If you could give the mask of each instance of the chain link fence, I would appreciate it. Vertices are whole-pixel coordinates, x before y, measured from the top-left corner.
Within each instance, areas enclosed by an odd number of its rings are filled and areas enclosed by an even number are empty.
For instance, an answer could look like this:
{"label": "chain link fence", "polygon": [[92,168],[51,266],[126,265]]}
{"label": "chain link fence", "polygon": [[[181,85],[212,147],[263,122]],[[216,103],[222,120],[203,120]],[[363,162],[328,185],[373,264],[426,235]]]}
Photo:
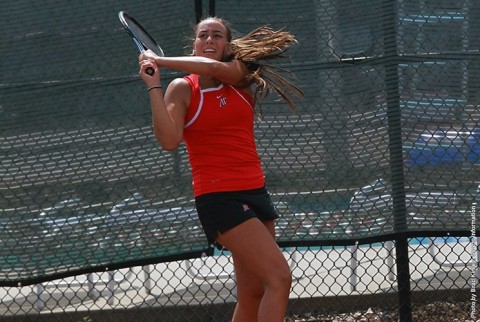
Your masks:
{"label": "chain link fence", "polygon": [[[290,264],[294,278],[288,315],[290,320],[350,311],[375,312],[376,321],[411,321],[414,307],[427,302],[435,321],[452,321],[460,312],[443,313],[441,303],[470,302],[468,316],[474,316],[477,275],[476,203],[479,197],[480,132],[478,104],[480,100],[480,3],[472,0],[389,0],[207,1],[83,1],[79,2],[19,0],[3,4],[0,19],[3,32],[0,43],[0,194],[0,313],[4,321],[229,321],[235,304],[234,272],[229,253],[212,249],[204,237],[193,203],[187,154],[183,146],[176,152],[161,151],[152,134],[148,98],[138,74],[137,51],[117,20],[117,12],[125,9],[145,25],[170,56],[189,54],[191,30],[197,19],[210,14],[225,17],[241,35],[263,24],[292,31],[300,42],[291,52],[292,60],[278,63],[294,72],[305,94],[296,114],[272,97],[261,103],[264,118],[255,125],[257,144],[267,179],[267,187],[281,216],[276,227],[278,242]],[[182,73],[165,70],[161,79],[165,86]]]}

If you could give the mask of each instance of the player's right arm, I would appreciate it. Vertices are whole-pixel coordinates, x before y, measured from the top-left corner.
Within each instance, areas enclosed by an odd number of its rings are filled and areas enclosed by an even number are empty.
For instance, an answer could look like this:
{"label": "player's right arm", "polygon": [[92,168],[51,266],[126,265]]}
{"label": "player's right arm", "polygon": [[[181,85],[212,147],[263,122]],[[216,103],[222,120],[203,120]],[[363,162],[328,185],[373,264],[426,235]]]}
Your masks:
{"label": "player's right arm", "polygon": [[219,61],[205,57],[199,56],[160,57],[152,51],[148,50],[140,54],[140,59],[154,61],[157,66],[182,71],[189,74],[194,74],[212,77],[222,82],[235,86],[244,83],[246,77],[250,72],[247,68],[244,63],[239,60],[234,59],[227,62]]}
{"label": "player's right arm", "polygon": [[[187,81],[181,78],[172,81],[163,95],[163,88],[152,88],[149,92],[152,117],[153,129],[156,139],[164,150],[171,151],[177,149],[183,139],[183,131],[191,95],[190,87]],[[140,74],[149,89],[160,84],[160,72],[153,62],[141,64]],[[155,72],[152,77],[144,72],[148,67],[154,68]]]}

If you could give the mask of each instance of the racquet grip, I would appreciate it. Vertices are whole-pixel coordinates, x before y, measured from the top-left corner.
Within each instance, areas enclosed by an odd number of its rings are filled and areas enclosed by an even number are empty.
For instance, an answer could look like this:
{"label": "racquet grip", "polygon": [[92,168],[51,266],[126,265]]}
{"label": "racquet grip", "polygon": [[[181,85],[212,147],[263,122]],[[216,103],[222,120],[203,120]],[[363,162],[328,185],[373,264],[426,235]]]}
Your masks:
{"label": "racquet grip", "polygon": [[146,73],[151,76],[155,73],[155,71],[152,67],[148,67],[146,70]]}

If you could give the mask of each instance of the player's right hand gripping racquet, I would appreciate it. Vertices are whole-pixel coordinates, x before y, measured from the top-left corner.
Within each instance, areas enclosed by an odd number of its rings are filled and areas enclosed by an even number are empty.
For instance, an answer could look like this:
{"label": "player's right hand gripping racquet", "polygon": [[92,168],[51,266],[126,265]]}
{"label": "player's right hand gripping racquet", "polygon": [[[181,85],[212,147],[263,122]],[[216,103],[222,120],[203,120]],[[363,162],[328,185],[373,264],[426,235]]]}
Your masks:
{"label": "player's right hand gripping racquet", "polygon": [[[150,36],[142,25],[126,12],[120,11],[118,15],[119,19],[127,32],[130,35],[140,52],[150,49],[159,56],[163,57],[164,53],[162,49],[158,43]],[[151,66],[146,69],[146,74],[153,75],[155,71]]]}

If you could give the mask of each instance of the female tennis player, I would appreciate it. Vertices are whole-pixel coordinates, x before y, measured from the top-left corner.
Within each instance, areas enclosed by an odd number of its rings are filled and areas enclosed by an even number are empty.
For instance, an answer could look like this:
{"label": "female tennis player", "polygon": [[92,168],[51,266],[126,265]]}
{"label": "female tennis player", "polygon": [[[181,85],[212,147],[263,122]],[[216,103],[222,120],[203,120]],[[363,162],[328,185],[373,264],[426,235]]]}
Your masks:
{"label": "female tennis player", "polygon": [[[212,244],[216,243],[231,251],[234,263],[237,288],[237,303],[233,318],[234,322],[272,321],[283,321],[288,302],[291,285],[291,273],[287,262],[275,241],[274,224],[278,217],[265,186],[265,181],[254,137],[254,101],[274,90],[293,107],[292,94],[302,94],[299,88],[281,76],[272,68],[262,65],[261,60],[283,57],[283,53],[296,41],[290,33],[261,27],[241,38],[232,39],[232,30],[227,22],[219,18],[207,18],[196,25],[192,56],[174,57],[159,57],[150,50],[139,55],[140,74],[149,92],[155,136],[163,149],[172,151],[185,141],[192,170],[194,196],[199,217],[207,237]],[[160,80],[160,67],[183,71],[191,75],[173,80],[169,85],[164,96]],[[154,68],[155,72],[152,77],[146,73],[148,67]]]}

